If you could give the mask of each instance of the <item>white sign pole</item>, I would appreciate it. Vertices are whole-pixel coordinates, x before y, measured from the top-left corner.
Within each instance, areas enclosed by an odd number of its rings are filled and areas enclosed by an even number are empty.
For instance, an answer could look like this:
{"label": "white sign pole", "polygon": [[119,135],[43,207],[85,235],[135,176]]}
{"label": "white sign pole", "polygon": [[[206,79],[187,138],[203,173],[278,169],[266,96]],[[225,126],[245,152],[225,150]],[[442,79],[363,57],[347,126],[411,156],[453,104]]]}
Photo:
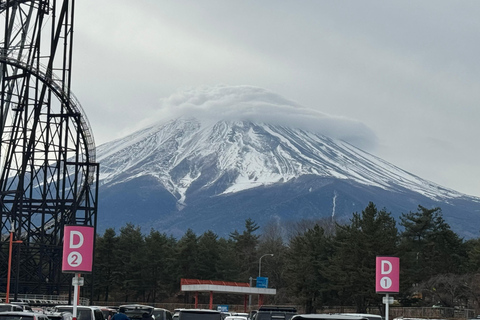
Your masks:
{"label": "white sign pole", "polygon": [[75,274],[75,276],[73,279],[74,290],[73,307],[73,320],[76,320],[77,318],[77,303],[79,295],[79,276],[76,272]]}
{"label": "white sign pole", "polygon": [[389,303],[390,305],[389,301],[390,303],[389,299],[389,295],[390,294],[386,293],[386,298],[387,302],[386,300],[385,315],[385,320],[389,320]]}

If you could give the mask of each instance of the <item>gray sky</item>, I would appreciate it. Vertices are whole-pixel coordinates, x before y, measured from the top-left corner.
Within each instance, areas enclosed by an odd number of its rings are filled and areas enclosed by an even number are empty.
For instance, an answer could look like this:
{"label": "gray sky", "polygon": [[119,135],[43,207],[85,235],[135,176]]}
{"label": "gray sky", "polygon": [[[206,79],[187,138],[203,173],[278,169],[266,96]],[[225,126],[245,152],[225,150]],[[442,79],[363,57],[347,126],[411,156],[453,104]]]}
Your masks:
{"label": "gray sky", "polygon": [[376,145],[365,150],[413,174],[464,193],[480,196],[480,167],[479,163],[480,115],[480,65],[479,60],[480,32],[480,1],[417,1],[358,1],[206,0],[176,1],[152,0],[83,0],[76,2],[73,78],[72,89],[84,109],[91,124],[97,145],[116,139],[141,128],[152,119],[161,120],[166,109],[165,102],[172,101],[172,97],[206,86],[249,86],[262,88],[301,107],[364,125],[376,135]]}

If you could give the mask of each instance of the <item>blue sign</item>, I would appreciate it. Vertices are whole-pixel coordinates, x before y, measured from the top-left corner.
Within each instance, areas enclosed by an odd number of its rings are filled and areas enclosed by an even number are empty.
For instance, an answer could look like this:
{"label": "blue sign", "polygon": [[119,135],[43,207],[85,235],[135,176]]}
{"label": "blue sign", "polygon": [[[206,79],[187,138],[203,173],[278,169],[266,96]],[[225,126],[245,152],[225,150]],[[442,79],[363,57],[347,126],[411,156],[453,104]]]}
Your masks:
{"label": "blue sign", "polygon": [[229,306],[227,305],[218,305],[217,307],[217,311],[226,312],[228,312],[229,308]]}
{"label": "blue sign", "polygon": [[268,286],[268,277],[257,277],[256,283],[256,287],[259,288],[267,288]]}

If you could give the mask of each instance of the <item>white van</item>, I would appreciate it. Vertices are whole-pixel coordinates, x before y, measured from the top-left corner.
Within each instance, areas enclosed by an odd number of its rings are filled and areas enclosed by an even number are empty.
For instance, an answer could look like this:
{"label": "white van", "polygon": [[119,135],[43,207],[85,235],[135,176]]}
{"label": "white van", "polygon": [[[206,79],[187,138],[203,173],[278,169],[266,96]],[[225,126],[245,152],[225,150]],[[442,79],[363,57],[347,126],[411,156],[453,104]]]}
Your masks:
{"label": "white van", "polygon": [[[104,316],[102,312],[99,307],[85,306],[77,306],[77,320],[105,320]],[[54,308],[58,312],[68,312],[72,314],[73,314],[73,306],[69,305],[59,305]]]}

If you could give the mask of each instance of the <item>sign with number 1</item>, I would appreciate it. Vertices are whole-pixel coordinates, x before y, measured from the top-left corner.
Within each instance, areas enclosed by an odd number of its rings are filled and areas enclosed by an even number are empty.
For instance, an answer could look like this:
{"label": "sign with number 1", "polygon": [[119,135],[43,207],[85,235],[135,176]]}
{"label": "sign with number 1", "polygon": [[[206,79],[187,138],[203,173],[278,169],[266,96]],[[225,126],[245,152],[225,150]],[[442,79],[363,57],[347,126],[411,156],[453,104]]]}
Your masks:
{"label": "sign with number 1", "polygon": [[376,257],[376,293],[399,293],[399,257]]}

